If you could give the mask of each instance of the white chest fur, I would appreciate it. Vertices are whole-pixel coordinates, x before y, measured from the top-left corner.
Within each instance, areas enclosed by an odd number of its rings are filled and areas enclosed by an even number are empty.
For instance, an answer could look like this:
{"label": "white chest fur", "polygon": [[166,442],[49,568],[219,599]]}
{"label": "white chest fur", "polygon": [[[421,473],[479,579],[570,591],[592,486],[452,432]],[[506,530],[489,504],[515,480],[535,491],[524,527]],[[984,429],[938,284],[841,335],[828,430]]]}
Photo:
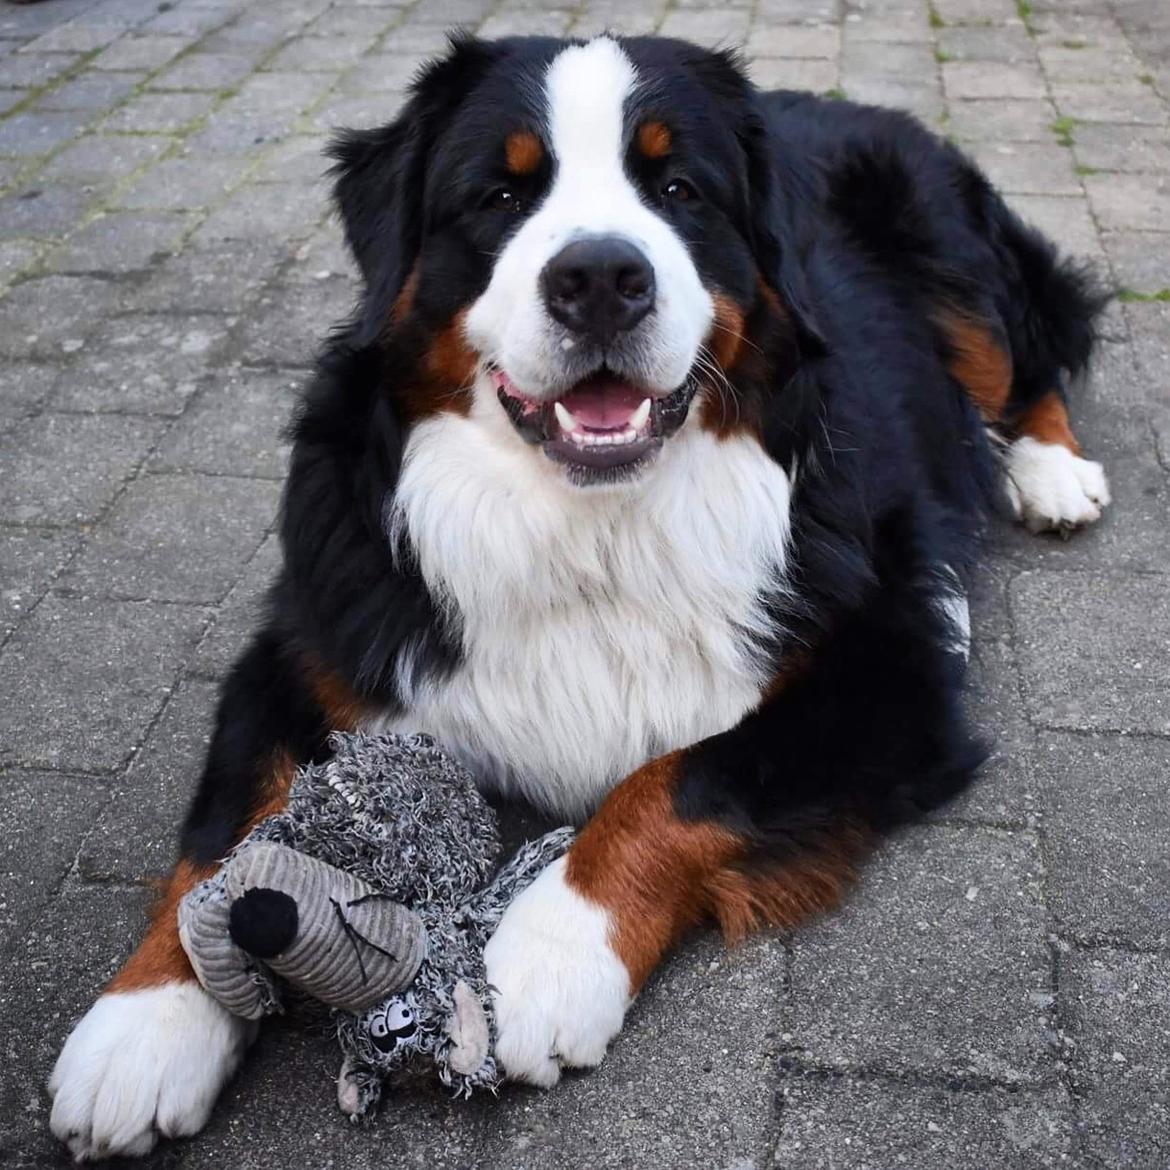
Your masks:
{"label": "white chest fur", "polygon": [[515,793],[564,816],[585,816],[611,786],[645,761],[734,725],[757,701],[768,676],[756,645],[764,624],[762,597],[783,584],[790,483],[752,438],[717,439],[689,423],[669,442],[656,463],[632,489],[583,491],[571,486],[549,461],[517,440],[496,403],[479,401],[468,418],[446,413],[418,424],[411,436],[387,526],[408,532],[430,590],[459,617],[465,661],[444,681],[412,680],[409,661],[401,666],[409,705],[404,715],[378,722],[385,730],[426,730],[460,755],[487,786]]}

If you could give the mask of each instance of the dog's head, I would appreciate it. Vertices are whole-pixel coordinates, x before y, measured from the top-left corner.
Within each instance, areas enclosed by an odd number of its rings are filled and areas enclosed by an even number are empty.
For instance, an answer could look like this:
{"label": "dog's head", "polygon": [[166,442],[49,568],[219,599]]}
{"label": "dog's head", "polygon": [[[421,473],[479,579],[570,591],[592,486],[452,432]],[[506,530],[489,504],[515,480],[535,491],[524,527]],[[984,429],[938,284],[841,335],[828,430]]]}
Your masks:
{"label": "dog's head", "polygon": [[359,343],[393,351],[391,390],[408,422],[444,410],[484,417],[496,441],[516,445],[578,485],[633,482],[683,426],[760,426],[762,401],[810,325],[786,266],[777,182],[756,97],[732,56],[669,40],[601,38],[584,43],[528,38],[489,43],[456,38],[447,56],[424,69],[400,118],[388,128],[345,135],[336,144],[338,205],[367,289],[356,332]]}

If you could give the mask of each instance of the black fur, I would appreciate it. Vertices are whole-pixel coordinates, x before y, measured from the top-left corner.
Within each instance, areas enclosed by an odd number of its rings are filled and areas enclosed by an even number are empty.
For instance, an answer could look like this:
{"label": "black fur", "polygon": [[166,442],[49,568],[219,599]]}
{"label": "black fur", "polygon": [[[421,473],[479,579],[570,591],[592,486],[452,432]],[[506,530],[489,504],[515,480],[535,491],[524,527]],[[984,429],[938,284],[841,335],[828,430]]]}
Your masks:
{"label": "black fur", "polygon": [[[758,95],[731,57],[667,40],[623,41],[644,78],[636,113],[683,125],[669,168],[682,169],[704,194],[694,205],[661,209],[688,243],[702,278],[741,304],[758,356],[732,375],[743,414],[780,465],[795,469],[792,590],[773,599],[777,653],[799,657],[790,682],[738,726],[687,751],[676,806],[685,818],[718,818],[753,839],[765,861],[785,856],[848,821],[878,830],[940,803],[968,782],[982,756],[961,715],[962,664],[933,600],[947,565],[964,579],[977,563],[979,535],[994,498],[994,469],[981,418],[947,371],[948,343],[935,320],[941,306],[955,306],[984,321],[1010,351],[1016,374],[1004,422],[1088,362],[1099,302],[1085,278],[1012,214],[968,159],[903,115],[790,93]],[[184,833],[183,853],[201,860],[224,853],[255,804],[261,770],[277,749],[305,761],[322,750],[326,722],[302,676],[307,661],[327,668],[373,706],[395,709],[404,650],[415,674],[440,682],[460,661],[458,614],[439,613],[406,549],[391,550],[383,526],[412,419],[398,390],[415,378],[430,339],[486,286],[494,257],[518,220],[486,211],[485,195],[500,176],[502,134],[541,122],[538,79],[562,42],[533,38],[486,44],[464,40],[420,77],[403,117],[385,129],[344,135],[335,146],[337,204],[366,285],[362,306],[327,346],[298,422],[281,528],[286,564],[272,595],[271,620],[226,685],[209,762]],[[626,166],[652,200],[668,164],[630,157]],[[548,167],[513,183],[522,202],[539,201]],[[413,271],[411,324],[399,331],[389,326]],[[759,294],[761,278],[779,297],[780,315]]]}

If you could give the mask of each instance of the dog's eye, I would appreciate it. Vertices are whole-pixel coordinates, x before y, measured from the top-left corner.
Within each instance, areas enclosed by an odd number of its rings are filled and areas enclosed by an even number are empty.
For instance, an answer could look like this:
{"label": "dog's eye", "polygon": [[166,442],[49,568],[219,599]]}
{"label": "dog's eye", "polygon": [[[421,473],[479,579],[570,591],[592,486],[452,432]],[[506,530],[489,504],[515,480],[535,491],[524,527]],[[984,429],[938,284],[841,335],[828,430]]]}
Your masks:
{"label": "dog's eye", "polygon": [[500,188],[490,194],[487,200],[487,206],[494,210],[512,213],[517,213],[521,211],[523,206],[521,201],[509,188]]}
{"label": "dog's eye", "polygon": [[673,202],[688,202],[697,198],[697,194],[694,188],[687,182],[681,179],[673,179],[664,186],[661,191],[661,197],[664,203]]}

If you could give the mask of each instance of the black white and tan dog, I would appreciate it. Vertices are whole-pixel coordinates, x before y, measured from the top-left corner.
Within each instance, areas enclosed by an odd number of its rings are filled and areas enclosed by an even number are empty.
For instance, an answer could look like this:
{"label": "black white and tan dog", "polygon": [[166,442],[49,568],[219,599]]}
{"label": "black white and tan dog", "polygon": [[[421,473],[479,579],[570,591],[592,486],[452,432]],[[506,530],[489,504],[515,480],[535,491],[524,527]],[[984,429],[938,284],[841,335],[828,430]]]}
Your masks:
{"label": "black white and tan dog", "polygon": [[688,927],[712,919],[733,939],[762,924],[793,924],[836,903],[876,837],[963,789],[983,756],[960,708],[968,635],[966,591],[987,517],[1001,498],[1029,528],[1064,530],[1096,521],[1109,496],[1101,466],[1083,459],[1067,420],[1065,387],[1088,363],[1100,300],[1085,277],[1012,213],[967,158],[904,115],[791,92],[755,92],[733,56],[666,39],[462,40],[422,72],[398,121],[336,142],[336,202],[365,285],[359,310],[328,341],[299,416],[281,523],[284,563],[263,625],[224,685],[208,760],[181,835],[181,858],[147,937],[67,1040],[51,1078],[52,1128],[79,1159],[147,1152],[158,1137],[195,1133],[246,1050],[252,1032],[200,990],[177,940],[174,905],[258,819],[281,805],[296,766],[322,755],[330,728],[426,730],[463,758],[488,788],[584,823],[575,845],[510,906],[485,955],[497,999],[500,1062],[512,1078],[551,1087],[563,1068],[598,1064],[643,982]]}

